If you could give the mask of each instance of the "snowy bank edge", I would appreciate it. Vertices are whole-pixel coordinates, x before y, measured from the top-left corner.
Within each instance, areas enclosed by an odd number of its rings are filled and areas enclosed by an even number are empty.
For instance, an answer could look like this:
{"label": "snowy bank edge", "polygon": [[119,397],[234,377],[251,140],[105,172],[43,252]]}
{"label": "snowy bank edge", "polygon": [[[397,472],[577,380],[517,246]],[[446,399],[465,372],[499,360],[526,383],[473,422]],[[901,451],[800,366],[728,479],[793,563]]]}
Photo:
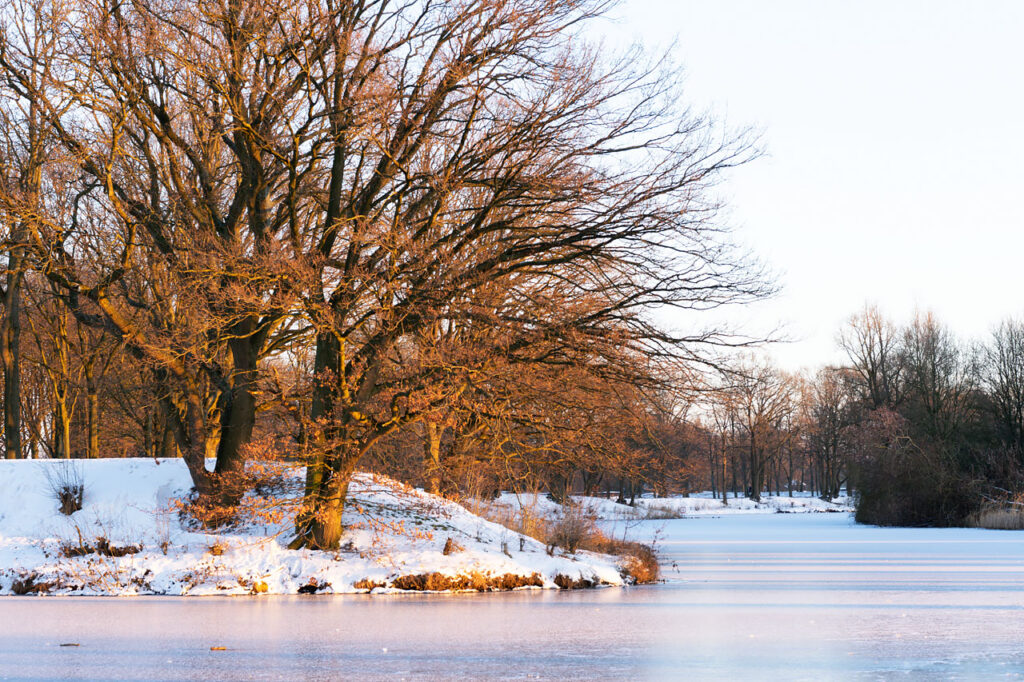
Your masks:
{"label": "snowy bank edge", "polygon": [[[268,523],[223,533],[205,533],[183,528],[167,506],[186,495],[191,485],[184,464],[178,459],[76,460],[85,486],[84,507],[67,518],[59,513],[43,469],[56,463],[48,460],[0,461],[0,596],[14,593],[96,596],[164,595],[187,596],[318,593],[322,594],[549,589],[627,584],[618,559],[588,552],[552,556],[542,543],[475,515],[459,505],[376,475],[359,474],[354,478],[346,521],[346,546],[339,552],[294,551],[282,547],[291,523]],[[139,551],[116,557],[93,552],[71,557],[61,555],[61,547],[84,539],[101,538],[113,548],[139,545]],[[448,538],[453,538],[460,551],[444,553]]]}

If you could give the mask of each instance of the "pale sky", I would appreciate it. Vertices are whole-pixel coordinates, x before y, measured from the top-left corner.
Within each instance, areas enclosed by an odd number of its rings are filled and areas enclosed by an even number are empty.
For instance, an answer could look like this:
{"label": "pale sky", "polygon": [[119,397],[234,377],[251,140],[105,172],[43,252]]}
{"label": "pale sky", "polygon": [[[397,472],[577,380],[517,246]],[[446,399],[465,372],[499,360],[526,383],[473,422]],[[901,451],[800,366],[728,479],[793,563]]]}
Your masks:
{"label": "pale sky", "polygon": [[767,155],[733,174],[723,187],[737,235],[779,273],[782,292],[776,299],[733,314],[765,329],[784,322],[795,342],[772,349],[784,368],[813,367],[839,359],[834,340],[841,323],[871,300],[898,322],[908,319],[916,308],[931,309],[962,337],[982,337],[1002,318],[1024,312],[1024,2],[857,1],[625,0],[616,12],[615,32],[656,47],[677,40],[676,58],[685,68],[687,101],[735,127],[757,127]]}

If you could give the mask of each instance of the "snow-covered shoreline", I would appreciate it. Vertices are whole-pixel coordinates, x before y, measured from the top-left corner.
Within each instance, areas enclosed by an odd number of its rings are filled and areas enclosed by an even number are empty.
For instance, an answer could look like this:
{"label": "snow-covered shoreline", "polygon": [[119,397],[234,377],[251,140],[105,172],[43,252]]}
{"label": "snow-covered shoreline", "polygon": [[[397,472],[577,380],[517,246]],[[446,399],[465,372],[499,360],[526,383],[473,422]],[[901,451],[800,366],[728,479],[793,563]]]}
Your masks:
{"label": "snow-covered shoreline", "polygon": [[[825,501],[809,493],[798,493],[778,495],[765,495],[759,503],[745,497],[734,498],[730,495],[724,504],[722,499],[711,497],[710,493],[700,493],[687,497],[636,497],[634,506],[618,503],[611,497],[573,496],[572,500],[580,510],[596,519],[605,521],[648,520],[741,514],[854,512],[853,500],[848,497],[841,497],[831,501]],[[493,508],[503,508],[509,510],[525,508],[540,516],[553,517],[560,512],[561,506],[544,494],[529,493],[525,494],[503,493],[497,499],[486,503]]]}
{"label": "snow-covered shoreline", "polygon": [[[176,459],[106,459],[74,461],[71,465],[81,474],[85,491],[82,509],[69,516],[62,515],[45,473],[62,463],[48,460],[0,460],[0,596],[21,593],[73,595],[217,595],[321,593],[394,592],[399,587],[414,589],[556,588],[560,584],[622,585],[625,581],[614,557],[584,552],[550,554],[544,544],[475,515],[454,502],[423,493],[386,478],[358,473],[352,483],[345,516],[346,532],[342,549],[334,553],[286,549],[291,523],[286,515],[278,521],[272,513],[239,529],[213,533],[183,528],[174,503],[186,496],[191,484],[183,461]],[[299,481],[301,469],[288,474]]]}

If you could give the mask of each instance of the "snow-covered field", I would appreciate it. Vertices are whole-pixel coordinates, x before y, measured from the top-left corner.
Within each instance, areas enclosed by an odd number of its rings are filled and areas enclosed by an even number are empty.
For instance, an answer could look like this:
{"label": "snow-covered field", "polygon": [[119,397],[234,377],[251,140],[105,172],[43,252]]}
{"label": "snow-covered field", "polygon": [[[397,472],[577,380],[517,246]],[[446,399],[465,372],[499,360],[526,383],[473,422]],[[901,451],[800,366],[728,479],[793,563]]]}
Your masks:
{"label": "snow-covered field", "polygon": [[[635,499],[635,506],[616,503],[614,498],[574,496],[573,501],[586,513],[600,520],[612,521],[625,520],[649,520],[681,518],[692,516],[715,516],[735,514],[769,513],[848,512],[853,511],[853,500],[847,497],[838,498],[831,502],[825,501],[808,493],[795,493],[791,496],[765,496],[760,503],[744,497],[737,498],[729,497],[724,504],[722,499],[712,498],[710,493],[700,493],[687,497],[671,497],[667,498],[643,497]],[[525,508],[540,516],[552,517],[560,513],[561,507],[544,494],[524,494],[504,493],[488,504],[509,509]]]}
{"label": "snow-covered field", "polygon": [[[175,503],[186,496],[191,482],[181,459],[109,459],[73,462],[84,482],[84,507],[70,516],[62,515],[45,473],[67,465],[51,460],[0,461],[0,595],[20,592],[85,595],[231,595],[257,593],[294,594],[301,589],[327,592],[394,591],[394,587],[430,573],[476,581],[510,576],[508,583],[527,582],[550,589],[558,575],[616,586],[624,582],[613,558],[585,552],[549,555],[543,544],[474,515],[457,504],[409,488],[388,479],[358,473],[350,489],[344,544],[338,553],[286,549],[292,525],[287,516],[275,521],[272,513],[235,530],[213,533],[183,527]],[[289,478],[297,485],[303,472],[292,471]],[[442,552],[450,537],[456,551]]]}

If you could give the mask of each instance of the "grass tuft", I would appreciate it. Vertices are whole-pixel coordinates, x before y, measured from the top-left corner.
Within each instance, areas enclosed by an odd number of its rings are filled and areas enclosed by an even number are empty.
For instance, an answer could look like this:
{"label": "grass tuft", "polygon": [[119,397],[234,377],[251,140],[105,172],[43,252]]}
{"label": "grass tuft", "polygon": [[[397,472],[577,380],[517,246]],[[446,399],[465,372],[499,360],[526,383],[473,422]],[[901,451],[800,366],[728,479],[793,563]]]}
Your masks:
{"label": "grass tuft", "polygon": [[1024,530],[1024,507],[1008,504],[991,503],[986,505],[980,509],[968,515],[965,522],[968,527],[998,530]]}
{"label": "grass tuft", "polygon": [[526,507],[518,509],[481,505],[473,511],[491,521],[498,523],[518,533],[529,536],[543,543],[552,555],[557,548],[572,554],[580,550],[620,556],[620,569],[626,581],[635,584],[653,583],[660,579],[660,569],[654,549],[644,544],[611,537],[599,527],[595,513],[577,504],[563,506],[562,512],[553,518],[547,518]]}
{"label": "grass tuft", "polygon": [[69,516],[82,509],[85,491],[84,478],[81,468],[76,464],[66,460],[58,460],[45,467],[44,472],[49,490],[58,503],[60,512],[65,515]]}

